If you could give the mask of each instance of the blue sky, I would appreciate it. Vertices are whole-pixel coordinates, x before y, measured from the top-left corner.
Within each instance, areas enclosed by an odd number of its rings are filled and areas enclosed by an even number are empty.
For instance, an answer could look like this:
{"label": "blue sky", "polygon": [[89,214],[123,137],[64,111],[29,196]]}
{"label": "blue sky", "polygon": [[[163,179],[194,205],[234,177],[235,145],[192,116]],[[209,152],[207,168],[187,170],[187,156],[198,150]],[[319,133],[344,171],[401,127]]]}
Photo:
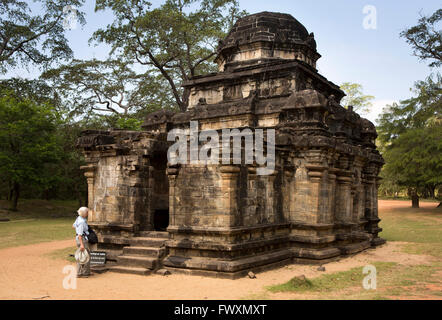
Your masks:
{"label": "blue sky", "polygon": [[[375,96],[374,107],[371,113],[365,116],[374,121],[385,104],[407,98],[411,95],[410,89],[416,80],[422,80],[432,72],[425,62],[421,62],[413,56],[411,48],[399,34],[404,28],[416,25],[420,12],[426,16],[441,8],[441,2],[434,0],[417,1],[379,0],[366,1],[352,0],[317,0],[313,1],[297,0],[239,0],[241,8],[253,13],[264,11],[271,11],[289,13],[302,23],[310,32],[314,32],[318,47],[318,52],[323,56],[318,62],[319,72],[337,85],[343,82],[356,82],[363,85],[365,93]],[[74,52],[75,58],[82,59],[98,58],[106,59],[108,49],[103,45],[96,47],[88,45],[88,40],[94,31],[111,23],[114,18],[110,12],[94,12],[95,1],[87,0],[83,9],[86,13],[86,25],[67,32],[67,37]],[[362,9],[367,5],[375,6],[377,15],[377,29],[363,29],[363,20],[365,16]],[[32,67],[29,71],[19,70],[12,71],[6,76],[37,77],[40,72]],[[156,6],[163,1],[152,0],[153,5]]]}

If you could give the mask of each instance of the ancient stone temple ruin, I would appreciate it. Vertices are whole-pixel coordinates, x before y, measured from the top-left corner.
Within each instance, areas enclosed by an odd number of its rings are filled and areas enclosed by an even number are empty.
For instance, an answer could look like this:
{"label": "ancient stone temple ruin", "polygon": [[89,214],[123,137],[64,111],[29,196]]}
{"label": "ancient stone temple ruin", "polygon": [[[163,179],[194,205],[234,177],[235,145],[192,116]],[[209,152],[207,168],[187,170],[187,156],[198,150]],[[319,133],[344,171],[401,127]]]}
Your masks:
{"label": "ancient stone temple ruin", "polygon": [[[116,260],[114,271],[147,274],[160,268],[175,272],[233,278],[243,275],[252,269],[256,271],[289,263],[323,263],[381,244],[377,202],[378,176],[383,160],[375,146],[376,130],[371,122],[339,104],[345,93],[317,72],[316,63],[319,58],[313,33],[309,33],[303,25],[289,14],[262,12],[239,19],[219,46],[216,61],[220,70],[216,73],[194,77],[182,85],[190,94],[187,112],[158,111],[148,115],[141,131],[85,131],[79,139],[78,143],[88,163],[83,167],[88,184],[89,223],[99,236],[99,250],[107,251],[108,257]],[[168,161],[168,149],[175,142],[167,140],[168,132],[179,128],[188,133],[192,122],[197,121],[199,131],[214,130],[220,134],[223,129],[275,130],[275,167],[270,174],[258,174],[261,165],[255,162],[246,164],[194,162],[173,164]],[[205,143],[197,140],[199,149]],[[264,149],[269,142],[264,138]]]}

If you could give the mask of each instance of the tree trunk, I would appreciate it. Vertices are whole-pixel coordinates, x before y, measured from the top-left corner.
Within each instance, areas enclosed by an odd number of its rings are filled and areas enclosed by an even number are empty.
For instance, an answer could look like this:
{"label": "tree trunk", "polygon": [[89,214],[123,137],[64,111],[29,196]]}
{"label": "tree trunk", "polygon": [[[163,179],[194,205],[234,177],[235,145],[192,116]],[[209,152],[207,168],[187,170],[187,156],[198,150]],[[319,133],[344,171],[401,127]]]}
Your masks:
{"label": "tree trunk", "polygon": [[9,192],[7,196],[7,200],[10,201],[12,200],[13,193],[13,189],[11,185],[9,191]]}
{"label": "tree trunk", "polygon": [[20,186],[18,183],[14,183],[14,188],[13,186],[12,194],[10,200],[10,208],[9,210],[13,211],[17,211],[19,195],[20,195]]}
{"label": "tree trunk", "polygon": [[419,197],[416,191],[414,189],[411,194],[412,206],[412,208],[419,208]]}
{"label": "tree trunk", "polygon": [[186,88],[185,87],[182,98],[182,103],[179,107],[181,112],[185,112],[187,110],[189,102],[190,93],[190,89]]}
{"label": "tree trunk", "polygon": [[434,186],[429,186],[428,189],[429,187],[430,197],[433,199],[435,199],[435,191],[436,187]]}

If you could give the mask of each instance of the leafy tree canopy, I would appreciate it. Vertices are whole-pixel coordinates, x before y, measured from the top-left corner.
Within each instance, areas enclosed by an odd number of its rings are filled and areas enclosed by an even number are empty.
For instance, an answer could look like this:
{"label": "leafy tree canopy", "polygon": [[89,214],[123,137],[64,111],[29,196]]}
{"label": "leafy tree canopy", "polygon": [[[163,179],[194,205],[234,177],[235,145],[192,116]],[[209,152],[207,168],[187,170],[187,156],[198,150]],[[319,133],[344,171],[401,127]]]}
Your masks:
{"label": "leafy tree canopy", "polygon": [[172,97],[176,105],[182,112],[186,109],[190,93],[180,87],[181,82],[200,74],[216,70],[212,63],[216,53],[216,48],[219,40],[223,38],[236,19],[246,12],[240,11],[237,0],[166,0],[164,4],[153,9],[150,2],[143,0],[96,0],[96,11],[111,9],[116,17],[115,21],[104,29],[100,29],[94,33],[92,41],[108,43],[112,46],[112,54],[119,56],[118,60],[122,60],[143,65],[149,72],[145,81],[151,81],[151,77],[160,76],[166,81],[168,94]]}
{"label": "leafy tree canopy", "polygon": [[417,25],[401,32],[401,37],[404,37],[408,43],[412,46],[414,55],[418,57],[422,60],[429,60],[429,67],[440,67],[442,64],[442,31],[439,24],[442,22],[442,9],[439,9],[429,17],[425,16],[421,16]]}
{"label": "leafy tree canopy", "polygon": [[[15,0],[2,0],[0,3],[0,74],[7,72],[9,68],[17,66],[26,66],[33,64],[42,67],[46,67],[52,63],[72,57],[72,52],[64,35],[63,20],[66,14],[66,6],[77,8],[81,7],[85,0],[36,0],[34,5],[40,4],[41,14],[32,14],[32,11],[27,2]],[[84,17],[82,12],[77,11],[76,17],[80,23],[84,24]]]}
{"label": "leafy tree canopy", "polygon": [[398,186],[407,188],[414,197],[413,205],[418,206],[417,192],[428,191],[430,196],[434,196],[435,189],[442,184],[442,83],[440,73],[415,84],[414,91],[416,95],[409,99],[387,106],[383,111],[378,120],[379,146],[386,162],[380,175],[384,178],[383,183],[394,189]]}
{"label": "leafy tree canopy", "polygon": [[363,95],[363,89],[362,85],[355,83],[346,82],[341,84],[340,88],[347,94],[342,100],[341,104],[342,103],[344,107],[348,108],[348,106],[353,106],[355,111],[368,112],[372,106],[372,100],[376,97],[369,95]]}
{"label": "leafy tree canopy", "polygon": [[38,104],[43,104],[47,103],[57,107],[61,107],[62,103],[60,97],[54,88],[48,85],[45,81],[41,80],[33,80],[17,78],[6,79],[0,80],[0,96],[13,96],[21,100],[31,100]]}
{"label": "leafy tree canopy", "polygon": [[429,187],[434,191],[437,186],[442,184],[442,126],[438,125],[433,127],[416,128],[406,131],[393,141],[384,154],[386,162],[384,170],[393,179],[395,183],[402,186],[416,188]]}
{"label": "leafy tree canopy", "polygon": [[[59,92],[72,115],[83,115],[90,116],[94,114],[107,114],[120,115],[126,117],[130,114],[154,111],[166,105],[173,105],[173,101],[170,101],[170,97],[163,88],[167,86],[163,79],[157,75],[140,74],[135,72],[128,63],[116,60],[99,61],[94,59],[89,61],[75,60],[58,68],[46,71],[42,74],[41,79],[47,80]],[[145,81],[148,76],[151,81]]]}
{"label": "leafy tree canopy", "polygon": [[411,129],[417,129],[431,126],[442,125],[442,78],[440,74],[437,74],[429,77],[424,81],[419,81],[415,83],[414,91],[415,96],[409,99],[390,105],[385,108],[377,121],[379,124],[377,128],[381,145],[389,145],[401,134]]}
{"label": "leafy tree canopy", "polygon": [[21,188],[24,185],[46,185],[51,178],[47,173],[45,168],[48,163],[55,162],[59,158],[60,152],[59,145],[55,134],[57,126],[59,120],[50,105],[39,105],[29,100],[19,100],[12,97],[4,96],[0,98],[0,180],[7,182],[10,186],[12,195],[11,200],[11,209],[16,210]]}

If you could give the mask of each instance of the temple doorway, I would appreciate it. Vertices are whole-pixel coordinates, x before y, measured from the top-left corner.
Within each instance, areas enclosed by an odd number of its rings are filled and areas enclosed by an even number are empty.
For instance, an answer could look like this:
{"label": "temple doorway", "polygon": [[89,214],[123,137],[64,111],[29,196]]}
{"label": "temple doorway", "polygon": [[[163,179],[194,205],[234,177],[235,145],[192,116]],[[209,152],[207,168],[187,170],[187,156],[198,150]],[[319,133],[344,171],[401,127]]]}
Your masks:
{"label": "temple doorway", "polygon": [[153,170],[151,178],[153,179],[151,213],[151,221],[153,229],[157,231],[166,231],[169,224],[169,184],[166,170],[167,168],[167,152],[156,152],[151,158],[151,166]]}
{"label": "temple doorway", "polygon": [[169,210],[163,210],[159,209],[161,210],[155,210],[154,213],[154,223],[153,221],[155,231],[166,231],[167,228],[169,224]]}

